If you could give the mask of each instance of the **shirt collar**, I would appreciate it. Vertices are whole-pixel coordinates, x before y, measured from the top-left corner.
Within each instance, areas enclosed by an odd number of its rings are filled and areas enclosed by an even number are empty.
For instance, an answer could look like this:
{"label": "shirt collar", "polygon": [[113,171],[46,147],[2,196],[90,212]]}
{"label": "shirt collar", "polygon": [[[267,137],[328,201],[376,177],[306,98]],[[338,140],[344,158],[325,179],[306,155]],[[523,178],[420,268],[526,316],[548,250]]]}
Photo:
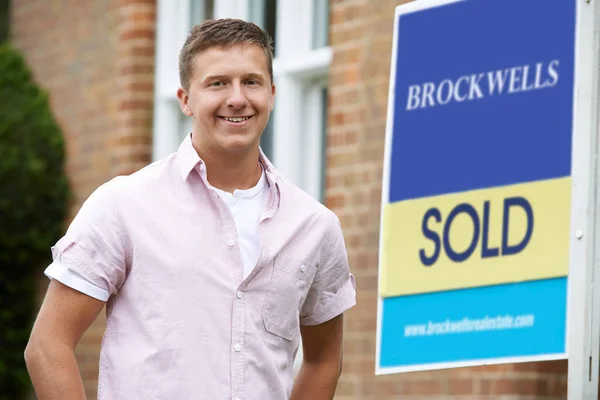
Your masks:
{"label": "shirt collar", "polygon": [[[182,178],[185,181],[193,170],[198,166],[204,164],[204,162],[199,156],[192,143],[191,134],[188,134],[179,146],[177,157]],[[259,160],[263,166],[267,181],[270,187],[275,188],[275,185],[281,193],[281,176],[270,161],[266,156],[261,148],[259,148]]]}
{"label": "shirt collar", "polygon": [[177,158],[182,178],[185,181],[192,170],[195,169],[198,164],[203,162],[194,148],[192,144],[191,138],[191,134],[188,134],[181,143],[177,152]]}

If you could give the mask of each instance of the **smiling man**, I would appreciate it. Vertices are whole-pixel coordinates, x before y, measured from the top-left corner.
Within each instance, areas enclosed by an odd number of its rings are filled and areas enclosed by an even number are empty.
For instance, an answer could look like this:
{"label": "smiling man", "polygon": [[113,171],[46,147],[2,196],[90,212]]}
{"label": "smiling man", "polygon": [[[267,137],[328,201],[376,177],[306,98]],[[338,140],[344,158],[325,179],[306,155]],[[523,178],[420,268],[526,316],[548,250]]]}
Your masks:
{"label": "smiling man", "polygon": [[[53,262],[44,272],[52,279],[32,332],[24,357],[39,400],[86,399],[74,352],[83,334],[106,304],[107,327],[101,347],[98,399],[261,399],[332,399],[342,368],[343,313],[355,304],[355,283],[350,271],[338,217],[280,175],[258,146],[276,97],[272,71],[272,42],[268,35],[254,24],[238,20],[210,20],[193,28],[180,53],[180,105],[183,113],[193,119],[193,129],[177,152],[129,176],[115,178],[100,187],[87,199],[66,233],[52,249]],[[303,345],[303,363],[295,379],[291,368],[301,340]]]}

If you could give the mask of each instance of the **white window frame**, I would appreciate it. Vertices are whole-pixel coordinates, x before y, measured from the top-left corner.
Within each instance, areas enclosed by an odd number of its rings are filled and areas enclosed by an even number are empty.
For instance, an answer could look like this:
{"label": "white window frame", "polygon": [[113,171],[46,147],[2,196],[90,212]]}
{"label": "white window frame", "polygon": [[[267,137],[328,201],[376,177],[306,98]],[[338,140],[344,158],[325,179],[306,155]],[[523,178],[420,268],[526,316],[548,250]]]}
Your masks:
{"label": "white window frame", "polygon": [[276,167],[287,177],[318,200],[322,200],[323,195],[322,190],[323,150],[323,108],[328,106],[321,96],[322,87],[327,87],[327,79],[332,57],[331,47],[324,47],[316,50],[312,48],[313,38],[313,0],[293,1],[279,0],[277,14],[277,53],[274,62],[274,75],[277,88],[274,119],[273,156]]}
{"label": "white window frame", "polygon": [[157,7],[156,42],[155,60],[153,138],[152,145],[152,157],[153,161],[161,159],[176,151],[181,141],[180,131],[183,119],[176,93],[179,86],[178,59],[180,50],[184,43],[190,27],[190,11],[191,0],[158,0]]}

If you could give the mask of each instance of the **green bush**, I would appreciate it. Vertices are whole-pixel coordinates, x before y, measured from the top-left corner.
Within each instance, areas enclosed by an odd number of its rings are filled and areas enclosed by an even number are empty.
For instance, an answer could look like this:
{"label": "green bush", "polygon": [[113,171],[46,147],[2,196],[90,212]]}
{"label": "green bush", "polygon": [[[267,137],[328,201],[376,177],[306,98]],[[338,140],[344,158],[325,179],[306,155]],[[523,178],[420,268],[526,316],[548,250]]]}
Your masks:
{"label": "green bush", "polygon": [[24,60],[17,50],[6,43],[0,45],[0,400],[17,400],[25,398],[30,385],[23,354],[30,332],[36,309],[36,281],[42,266],[50,260],[50,248],[62,235],[68,208],[69,186],[63,169],[65,154],[63,137],[50,109],[47,95],[36,85]]}

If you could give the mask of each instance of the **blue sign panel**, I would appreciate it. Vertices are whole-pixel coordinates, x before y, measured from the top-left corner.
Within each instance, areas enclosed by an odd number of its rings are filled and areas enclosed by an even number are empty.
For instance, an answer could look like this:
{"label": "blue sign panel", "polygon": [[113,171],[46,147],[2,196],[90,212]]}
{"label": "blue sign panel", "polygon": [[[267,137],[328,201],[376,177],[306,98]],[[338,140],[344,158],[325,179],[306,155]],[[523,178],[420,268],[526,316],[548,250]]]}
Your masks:
{"label": "blue sign panel", "polygon": [[441,0],[411,2],[398,7],[396,13],[384,171],[377,343],[377,374],[471,365],[566,358],[567,279],[568,275],[575,59],[576,1],[536,0]]}

